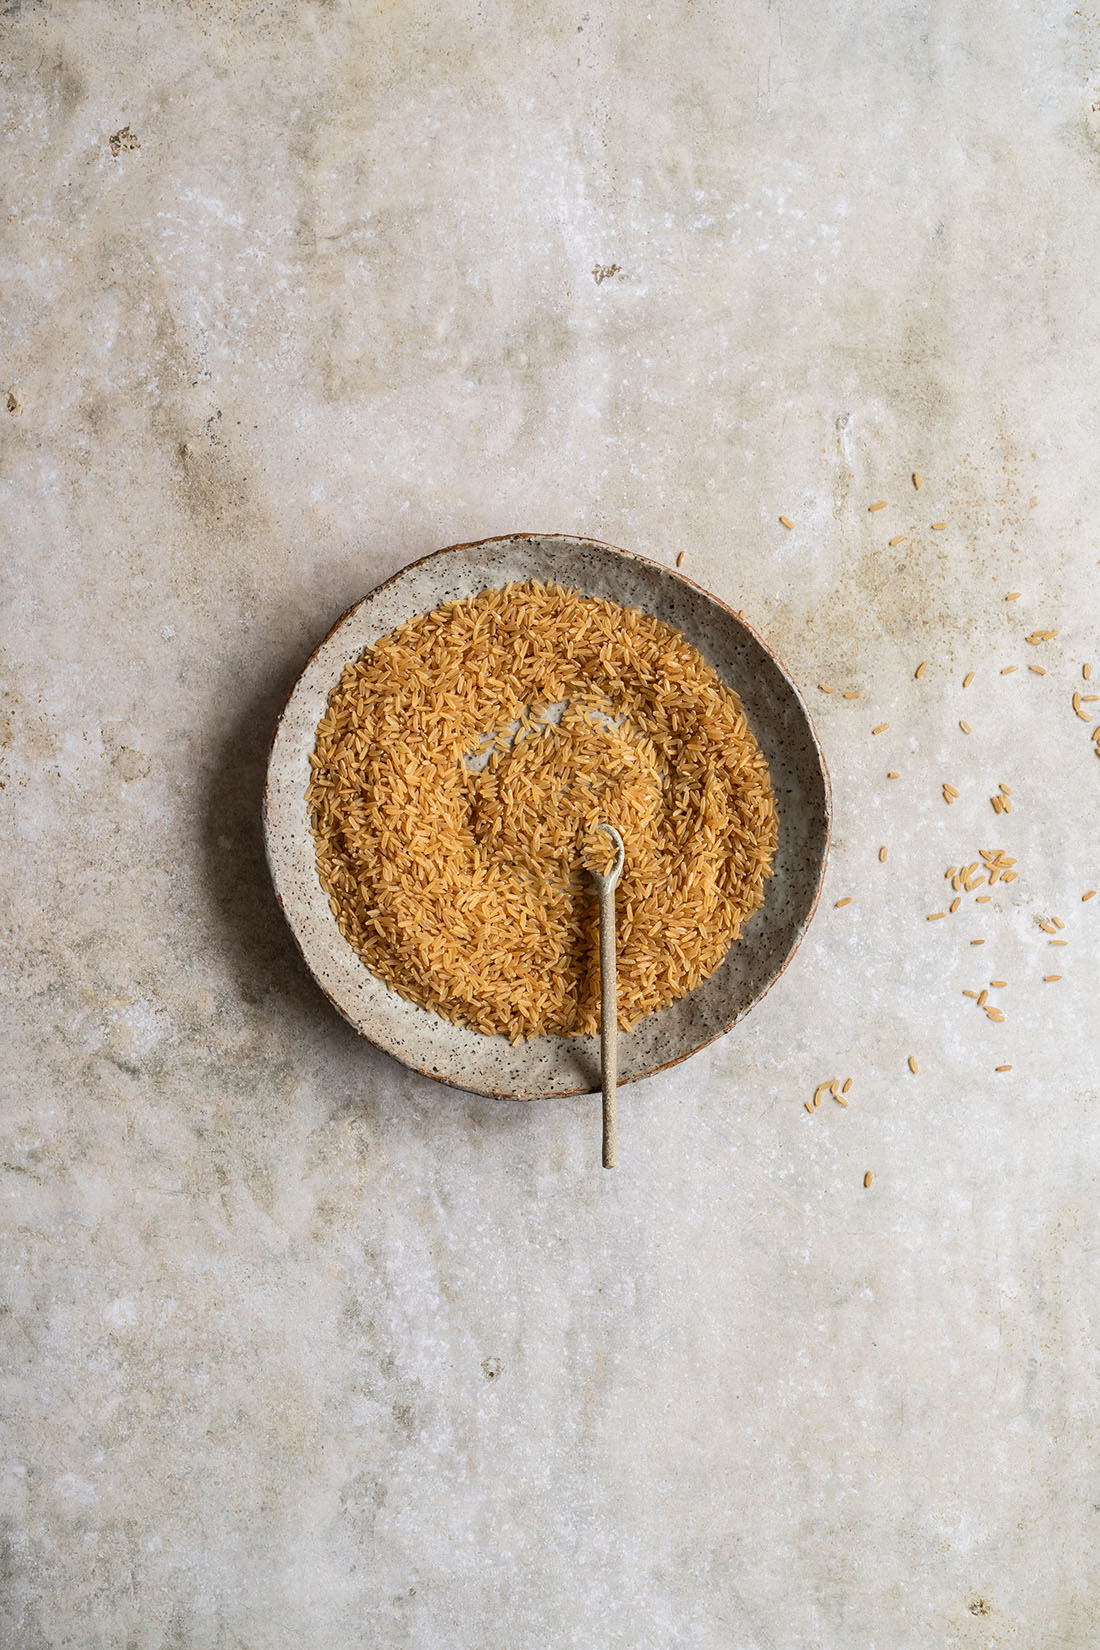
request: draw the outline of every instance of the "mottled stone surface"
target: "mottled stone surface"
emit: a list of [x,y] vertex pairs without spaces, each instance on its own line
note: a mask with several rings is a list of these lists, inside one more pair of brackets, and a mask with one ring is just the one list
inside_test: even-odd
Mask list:
[[[1100,1086],[1095,1007],[1100,764],[1069,700],[1091,656],[1099,674],[1097,493],[1100,24],[1095,0],[1077,7],[669,0],[664,6],[108,0],[88,6],[23,1],[1,15],[6,213],[0,277],[6,992],[3,1176],[3,1643],[17,1650],[545,1650],[944,1650],[1079,1650],[1097,1637]],[[595,1101],[513,1105],[443,1090],[359,1043],[306,977],[273,903],[260,853],[258,798],[273,713],[311,645],[364,589],[436,546],[516,530],[580,532],[673,562],[749,616],[811,693],[834,784],[836,829],[825,903],[789,973],[738,1030],[682,1068],[623,1091],[619,1170],[598,1169]],[[1019,879],[947,918],[944,872],[989,847],[1017,858]],[[802,1108],[819,1081],[852,1075],[851,1107]],[[1001,978],[1002,1024],[961,994]],[[1037,923],[1065,921],[1062,949]]]

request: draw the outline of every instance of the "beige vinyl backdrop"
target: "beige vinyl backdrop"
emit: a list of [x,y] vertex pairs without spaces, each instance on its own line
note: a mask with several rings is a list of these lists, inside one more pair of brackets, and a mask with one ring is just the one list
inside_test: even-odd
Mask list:
[[[1100,768],[1086,664],[1100,683],[1097,485],[1100,18],[1096,3],[1007,7],[953,0],[605,0],[331,0],[26,0],[0,8],[6,211],[0,243],[0,486],[6,1031],[2,1042],[3,1644],[27,1650],[1077,1650],[1100,1633],[1097,968]],[[306,656],[344,608],[407,562],[443,545],[517,531],[584,534],[674,563],[758,627],[809,699],[834,782],[834,841],[821,910],[787,975],[728,1038],[620,1096],[618,1169],[600,1170],[596,1099],[513,1105],[441,1088],[359,1041],[305,973],[272,896],[260,845],[259,796],[274,715]],[[1014,861],[1015,879],[957,894],[943,875],[989,851]],[[814,1089],[851,1077],[846,1109]]]

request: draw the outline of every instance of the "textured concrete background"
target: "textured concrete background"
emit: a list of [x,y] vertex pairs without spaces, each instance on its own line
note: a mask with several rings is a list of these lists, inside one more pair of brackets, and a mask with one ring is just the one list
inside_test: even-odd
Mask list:
[[[0,421],[6,633],[3,724],[10,974],[3,1147],[5,1646],[147,1650],[533,1650],[1081,1648],[1100,1636],[1097,1251],[1100,1178],[1096,956],[1099,764],[1069,698],[1097,641],[1100,163],[1098,7],[886,0],[346,3],[24,4],[3,8],[4,231]],[[623,1093],[620,1170],[598,1170],[596,1103],[498,1104],[435,1087],[358,1043],[305,976],[273,905],[259,851],[258,793],[273,712],[309,647],[349,602],[416,554],[513,528],[588,533],[672,562],[747,612],[807,688],[832,768],[839,821],[824,905],[790,973],[742,1028],[683,1068]],[[987,846],[1018,858],[1019,880],[944,921],[944,871]],[[817,1082],[852,1075],[851,1108],[802,1109]],[[994,1024],[960,993],[994,978],[1006,1019]],[[989,808],[998,782],[1014,788],[1011,816]]]

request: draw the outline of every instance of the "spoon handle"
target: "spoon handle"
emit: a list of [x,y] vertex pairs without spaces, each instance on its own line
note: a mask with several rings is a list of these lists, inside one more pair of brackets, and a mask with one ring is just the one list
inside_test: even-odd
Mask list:
[[600,877],[597,882],[599,903],[599,939],[601,990],[601,1078],[603,1117],[602,1163],[604,1168],[615,1167],[617,1139],[616,1097],[617,1079],[617,999],[615,911],[615,886],[611,878]]

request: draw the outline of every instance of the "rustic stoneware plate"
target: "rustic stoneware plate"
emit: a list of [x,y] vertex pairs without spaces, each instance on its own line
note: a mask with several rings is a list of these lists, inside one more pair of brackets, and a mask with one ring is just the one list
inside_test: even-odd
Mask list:
[[754,914],[716,972],[698,988],[619,1037],[620,1081],[632,1081],[684,1059],[728,1030],[764,995],[786,966],[812,918],[822,882],[829,838],[830,804],[827,770],[806,709],[784,668],[750,626],[726,606],[675,571],[596,541],[557,535],[516,534],[443,550],[405,568],[345,613],[307,662],[277,722],[270,758],[264,804],[265,843],[276,892],[304,959],[330,1001],[362,1036],[416,1070],[463,1089],[508,1098],[560,1097],[599,1090],[599,1039],[546,1037],[518,1044],[458,1027],[391,992],[370,972],[341,935],[319,883],[305,798],[316,727],[345,665],[396,625],[447,600],[534,577],[652,613],[677,627],[739,695],[769,765],[779,816],[778,849],[763,908]]

